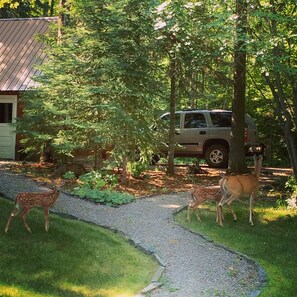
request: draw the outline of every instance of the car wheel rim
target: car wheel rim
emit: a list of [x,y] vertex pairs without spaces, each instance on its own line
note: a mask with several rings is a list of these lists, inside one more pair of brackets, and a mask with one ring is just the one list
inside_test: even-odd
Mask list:
[[214,164],[220,164],[223,160],[224,157],[222,152],[219,150],[215,150],[211,152],[210,155],[210,161]]

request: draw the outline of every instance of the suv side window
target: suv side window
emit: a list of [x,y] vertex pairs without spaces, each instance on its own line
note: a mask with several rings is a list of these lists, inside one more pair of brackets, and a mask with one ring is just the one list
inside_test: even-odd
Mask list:
[[203,128],[207,127],[206,120],[205,121],[205,116],[201,113],[189,113],[185,114],[185,119],[184,128]]
[[[180,115],[181,117],[180,113],[176,113],[175,116],[175,129],[179,129],[180,127]],[[163,115],[162,120],[165,122],[166,126],[170,127],[169,126],[170,120],[170,115],[168,114],[164,116]]]
[[232,114],[229,112],[221,112],[217,113],[215,112],[211,112],[210,115],[212,122],[214,127],[231,127],[231,120]]

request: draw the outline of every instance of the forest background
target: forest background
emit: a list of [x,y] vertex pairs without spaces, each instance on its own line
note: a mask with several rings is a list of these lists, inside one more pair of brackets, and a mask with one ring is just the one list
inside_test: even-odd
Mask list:
[[[246,53],[246,91],[245,102],[246,110],[254,119],[259,130],[261,140],[266,146],[266,162],[272,166],[291,166],[296,178],[297,174],[297,71],[296,67],[297,53],[296,39],[297,33],[297,3],[293,0],[187,1],[183,0],[159,1],[118,0],[114,1],[94,0],[24,1],[0,0],[0,18],[15,18],[49,16],[58,16],[64,25],[58,37],[56,27],[48,37],[40,37],[49,45],[48,60],[42,67],[43,77],[36,78],[41,85],[38,89],[28,93],[23,99],[26,103],[25,116],[18,124],[19,131],[26,135],[27,149],[42,152],[50,147],[59,158],[70,157],[76,149],[92,148],[100,156],[112,143],[112,156],[125,167],[133,157],[135,147],[139,147],[142,160],[147,160],[155,150],[159,140],[151,127],[157,124],[160,114],[169,110],[173,95],[176,109],[192,108],[205,109],[228,109],[232,107],[234,81],[234,41],[238,36],[236,4],[244,5],[246,20],[244,30],[246,34],[239,35]],[[95,163],[100,163],[101,158],[97,157]]]

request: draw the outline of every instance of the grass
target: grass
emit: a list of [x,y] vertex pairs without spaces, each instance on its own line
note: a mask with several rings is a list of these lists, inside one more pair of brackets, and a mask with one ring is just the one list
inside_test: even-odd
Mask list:
[[42,211],[34,208],[27,217],[27,221],[32,230],[33,234],[29,234],[24,227],[19,217],[12,222],[8,234],[4,233],[6,221],[13,208],[13,203],[0,197],[0,296],[21,297],[42,297],[73,296],[78,297],[82,296],[91,297],[132,297],[148,284],[157,268],[157,263],[150,257],[131,245],[121,236],[103,228],[74,220],[65,219],[55,215],[51,214],[50,219],[50,228],[48,234],[44,230],[44,220]]
[[255,210],[254,225],[252,228],[248,223],[248,204],[242,201],[234,203],[234,208],[238,218],[236,223],[232,222],[232,217],[226,208],[224,208],[225,218],[223,229],[215,223],[216,216],[214,204],[205,205],[203,209],[198,209],[202,222],[198,223],[193,213],[191,217],[191,223],[186,222],[186,211],[180,212],[176,218],[177,222],[194,231],[207,236],[211,239],[232,249],[245,254],[259,263],[265,270],[268,276],[268,281],[260,297],[297,297],[297,283],[296,279],[297,265],[297,213],[289,210],[283,207],[273,207],[274,202],[262,201],[255,202]]

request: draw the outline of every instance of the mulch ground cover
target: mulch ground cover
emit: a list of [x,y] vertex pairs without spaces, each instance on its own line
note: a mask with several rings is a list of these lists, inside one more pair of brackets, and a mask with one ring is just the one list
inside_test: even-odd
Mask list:
[[[224,175],[225,171],[224,169],[215,169],[204,166],[201,167],[201,173],[197,174],[191,173],[190,166],[184,165],[175,167],[175,176],[168,176],[166,173],[166,165],[157,165],[152,167],[141,175],[141,178],[134,178],[130,175],[125,184],[118,183],[114,190],[131,194],[136,197],[164,194],[175,192],[187,192],[192,190],[195,185],[206,186],[218,185],[219,179]],[[65,191],[69,191],[76,186],[76,181],[64,181],[60,178],[52,178],[52,175],[56,168],[56,166],[48,163],[10,162],[6,162],[1,165],[6,169],[8,169],[14,172],[23,174],[41,183],[62,185]],[[262,189],[267,191],[271,190],[272,185],[277,183],[282,179],[286,178],[293,173],[290,169],[272,168],[263,168],[262,171],[260,184],[262,185]],[[119,181],[120,179],[120,173],[116,171],[114,173],[119,175]]]

